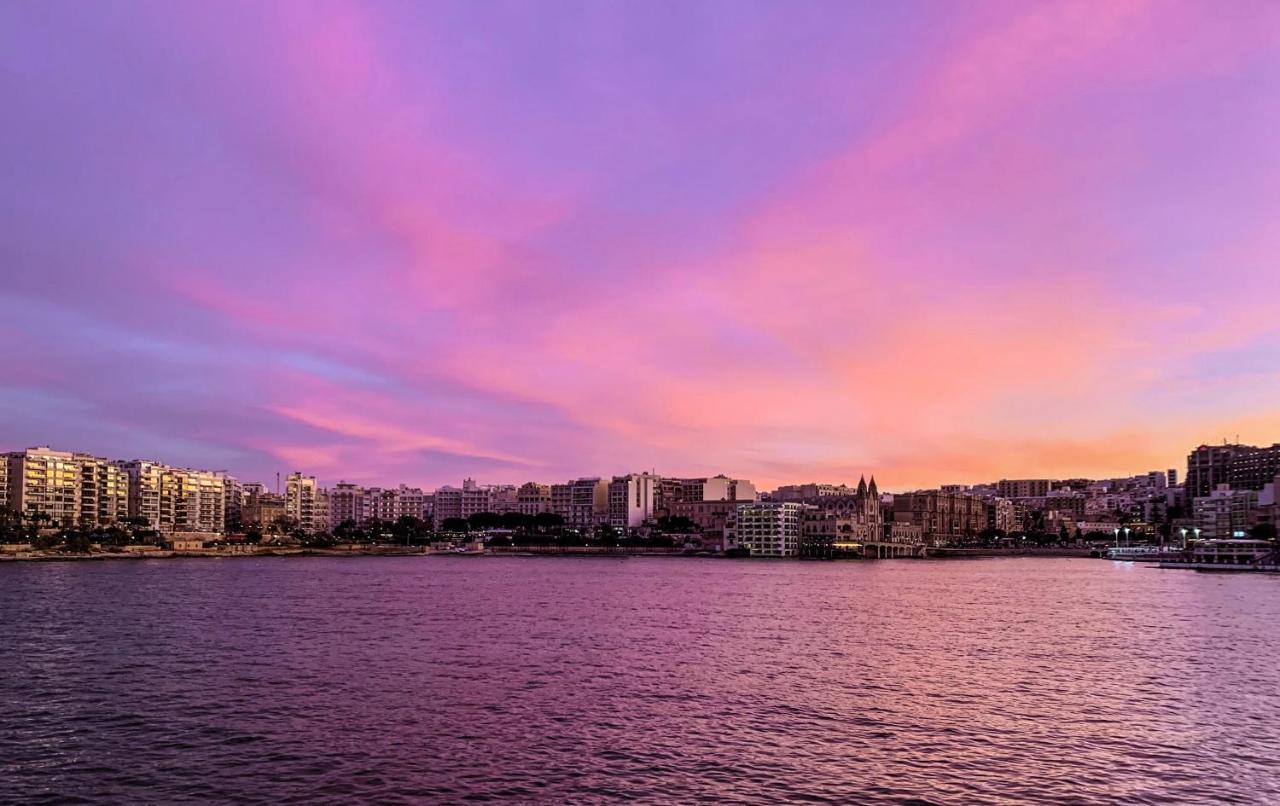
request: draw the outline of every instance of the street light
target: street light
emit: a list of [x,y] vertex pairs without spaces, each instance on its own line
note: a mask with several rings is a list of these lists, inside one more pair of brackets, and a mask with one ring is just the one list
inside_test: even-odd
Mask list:
[[1188,531],[1184,526],[1181,530],[1182,544],[1182,549],[1185,551],[1187,547],[1187,543],[1186,536]]
[[1126,537],[1125,543],[1126,547],[1129,545],[1129,540],[1130,528],[1126,526],[1124,530]]
[[1119,537],[1118,537],[1120,530],[1117,526],[1113,531],[1115,538],[1115,542],[1116,548],[1119,548],[1120,543],[1119,542]]

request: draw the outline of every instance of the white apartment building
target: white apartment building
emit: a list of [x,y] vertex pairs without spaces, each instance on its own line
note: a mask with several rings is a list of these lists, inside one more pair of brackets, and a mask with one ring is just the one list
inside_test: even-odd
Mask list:
[[301,531],[308,533],[322,531],[328,527],[327,496],[323,496],[314,476],[305,476],[297,471],[287,476],[285,498],[285,515],[295,521]]
[[608,487],[608,524],[617,529],[632,529],[637,528],[654,517],[656,494],[660,478],[654,474],[643,473],[614,477]]
[[768,501],[764,502],[745,502],[739,505],[726,526],[725,547],[745,549],[753,556],[772,557],[797,557],[802,531],[803,512],[814,508],[801,503]]

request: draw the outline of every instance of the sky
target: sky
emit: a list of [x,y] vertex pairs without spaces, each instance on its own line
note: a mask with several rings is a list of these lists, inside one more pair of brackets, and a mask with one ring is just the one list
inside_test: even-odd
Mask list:
[[767,487],[795,481],[855,482],[865,472],[890,490],[1018,477],[1107,477],[1181,466],[1194,445],[1229,440],[1280,442],[1280,4],[1272,2],[761,2],[754,0],[535,2],[77,2],[17,0],[0,7],[0,449],[38,445],[232,472],[250,481],[292,471],[369,484],[548,481],[649,470],[682,477],[723,472]]

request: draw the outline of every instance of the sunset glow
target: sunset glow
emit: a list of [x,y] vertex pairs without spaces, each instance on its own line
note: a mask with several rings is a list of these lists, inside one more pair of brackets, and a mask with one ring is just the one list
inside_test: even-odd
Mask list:
[[1280,4],[1147,2],[930,4],[732,3],[11,3],[0,5],[0,147],[5,155],[0,190],[0,442],[65,445],[112,457],[142,455],[264,479],[291,470],[373,484],[547,480],[648,470],[693,476],[726,472],[766,487],[796,481],[854,482],[872,471],[886,490],[1010,477],[1110,476],[1183,465],[1188,446],[1229,438],[1270,444],[1280,424]]

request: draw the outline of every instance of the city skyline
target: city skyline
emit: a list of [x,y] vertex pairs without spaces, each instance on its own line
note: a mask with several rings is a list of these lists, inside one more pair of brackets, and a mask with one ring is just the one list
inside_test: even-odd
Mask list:
[[503,484],[669,468],[691,476],[731,473],[764,487],[813,481],[855,483],[863,471],[900,490],[1019,477],[1104,478],[1183,465],[1188,445],[1274,441],[1280,380],[1278,86],[1280,9],[1273,5],[1133,2],[964,5],[536,4],[10,4],[0,8],[0,147],[8,156],[0,204],[1,443],[15,449],[40,444],[224,470],[250,481],[299,470],[335,483],[442,485],[469,476]]

